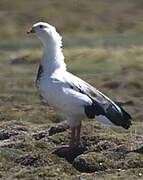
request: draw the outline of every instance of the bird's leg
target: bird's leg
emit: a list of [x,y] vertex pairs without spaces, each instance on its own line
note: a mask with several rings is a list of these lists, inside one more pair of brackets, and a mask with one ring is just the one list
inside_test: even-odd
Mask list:
[[80,139],[81,127],[81,123],[77,126],[76,131],[76,145],[79,145],[80,143]]
[[75,132],[76,128],[71,128],[71,134],[70,147],[74,147],[75,145]]

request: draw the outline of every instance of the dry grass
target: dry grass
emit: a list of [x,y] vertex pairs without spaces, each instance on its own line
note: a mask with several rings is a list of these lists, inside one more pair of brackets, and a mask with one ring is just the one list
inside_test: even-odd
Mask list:
[[114,0],[107,0],[109,1],[103,0],[101,1],[97,0],[93,1],[91,0],[85,1],[87,0],[65,0],[61,1],[55,0],[27,1],[29,0],[22,1],[14,0],[15,1],[5,0],[0,0],[0,18],[1,24],[0,35],[3,37],[9,37],[13,38],[17,35],[24,36],[25,30],[29,26],[35,22],[39,21],[46,21],[54,25],[61,31],[65,33],[76,33],[80,34],[82,32],[88,32],[89,34],[93,32],[117,32],[121,33],[127,31],[142,31],[143,26],[142,19],[143,16],[142,11],[143,6],[141,0],[136,1],[132,0],[122,0],[118,2]]

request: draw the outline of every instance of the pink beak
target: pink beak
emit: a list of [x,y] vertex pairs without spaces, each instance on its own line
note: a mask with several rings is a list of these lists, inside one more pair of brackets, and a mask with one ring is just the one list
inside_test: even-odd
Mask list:
[[31,28],[28,32],[27,30],[27,34],[36,33],[35,30]]

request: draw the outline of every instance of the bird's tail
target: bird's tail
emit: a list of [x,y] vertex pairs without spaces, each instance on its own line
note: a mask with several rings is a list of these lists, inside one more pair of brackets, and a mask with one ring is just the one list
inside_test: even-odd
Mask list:
[[132,125],[131,119],[132,119],[131,117],[123,108],[113,104],[111,104],[106,110],[104,114],[100,115],[95,115],[95,118],[99,121],[107,125],[113,126],[111,125],[120,126],[124,128],[127,129]]

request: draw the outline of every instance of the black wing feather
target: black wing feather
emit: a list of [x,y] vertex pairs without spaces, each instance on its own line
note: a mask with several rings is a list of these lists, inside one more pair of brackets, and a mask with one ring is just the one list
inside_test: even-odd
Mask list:
[[95,116],[99,116],[100,115],[106,116],[111,122],[117,126],[121,126],[126,129],[127,129],[132,125],[131,121],[131,117],[123,108],[116,104],[110,99],[99,91],[87,83],[78,78],[76,84],[73,83],[73,81],[69,83],[70,88],[71,88],[83,94],[86,94],[92,101],[92,105],[85,106],[85,114],[86,114],[88,118],[95,118]]

